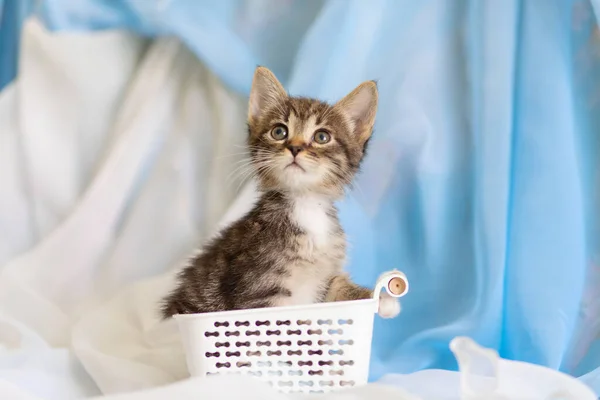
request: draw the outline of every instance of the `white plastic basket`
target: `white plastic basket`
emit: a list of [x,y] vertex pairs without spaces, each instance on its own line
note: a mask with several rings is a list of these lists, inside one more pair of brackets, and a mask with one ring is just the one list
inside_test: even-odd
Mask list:
[[374,314],[379,311],[379,297],[381,290],[386,290],[390,296],[401,297],[408,292],[408,281],[403,273],[391,270],[380,277],[375,288],[373,299],[326,303],[303,306],[280,307],[199,314],[176,315],[186,355],[189,372],[193,376],[204,376],[229,373],[246,373],[266,381],[282,392],[326,392],[340,388],[366,384],[368,375]]

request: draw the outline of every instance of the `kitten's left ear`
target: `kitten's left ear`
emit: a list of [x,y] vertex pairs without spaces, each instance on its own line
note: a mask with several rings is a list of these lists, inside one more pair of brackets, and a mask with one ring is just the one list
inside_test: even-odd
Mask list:
[[259,119],[261,114],[262,113],[269,108],[275,106],[287,97],[287,93],[275,76],[268,68],[259,66],[255,71],[249,99],[248,122],[252,123]]
[[378,94],[377,85],[375,81],[368,81],[361,84],[350,93],[337,103],[334,107],[340,111],[349,118],[352,130],[359,139],[361,143],[365,143],[371,136],[377,110]]

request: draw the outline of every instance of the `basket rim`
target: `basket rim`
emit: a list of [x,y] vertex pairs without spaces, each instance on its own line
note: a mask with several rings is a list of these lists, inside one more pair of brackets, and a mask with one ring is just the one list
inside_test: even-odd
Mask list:
[[[203,313],[181,314],[176,314],[172,316],[177,320],[198,319],[205,319],[213,317],[226,317],[228,318],[241,315],[253,315],[277,312],[281,312],[301,310],[306,310],[330,308],[336,308],[353,305],[366,305],[371,303],[376,307],[379,301],[375,299],[361,299],[359,300],[355,300],[332,302],[301,305],[270,307],[235,310],[222,311]],[[374,308],[374,314],[378,311]]]

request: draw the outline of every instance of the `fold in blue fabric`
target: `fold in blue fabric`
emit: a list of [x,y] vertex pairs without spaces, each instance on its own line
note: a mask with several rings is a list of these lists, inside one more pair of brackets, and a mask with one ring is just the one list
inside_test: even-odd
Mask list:
[[339,205],[352,246],[348,268],[356,281],[370,286],[381,271],[396,268],[405,271],[411,282],[411,293],[403,299],[403,313],[395,320],[377,320],[374,333],[371,380],[389,372],[406,373],[425,368],[457,368],[447,345],[453,337],[466,334],[485,346],[498,349],[502,357],[536,363],[578,376],[600,393],[600,31],[595,11],[600,11],[600,0],[531,1],[507,0],[425,0],[336,0],[320,1],[266,0],[162,1],[130,0],[44,0],[39,14],[51,29],[83,30],[125,27],[146,35],[176,35],[233,89],[247,95],[256,64],[268,65],[294,94],[316,96],[333,102],[365,79],[378,79],[380,90],[380,107],[372,146],[355,189]]
[[32,6],[31,0],[0,0],[0,90],[13,80],[17,73],[17,65],[20,34],[23,20],[28,16]]

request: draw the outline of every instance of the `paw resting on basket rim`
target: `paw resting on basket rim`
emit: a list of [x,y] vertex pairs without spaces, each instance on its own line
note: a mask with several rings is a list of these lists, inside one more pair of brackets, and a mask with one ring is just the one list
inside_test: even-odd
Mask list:
[[381,292],[379,300],[379,308],[378,313],[380,317],[385,318],[393,318],[397,316],[401,311],[401,307],[398,299],[391,296],[385,292]]

